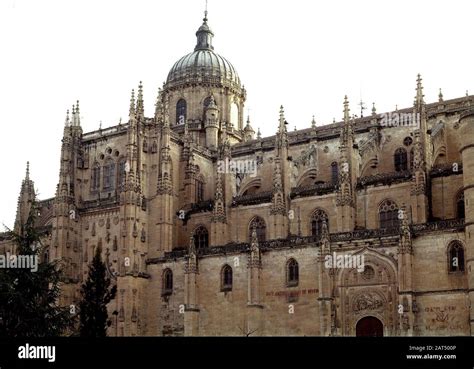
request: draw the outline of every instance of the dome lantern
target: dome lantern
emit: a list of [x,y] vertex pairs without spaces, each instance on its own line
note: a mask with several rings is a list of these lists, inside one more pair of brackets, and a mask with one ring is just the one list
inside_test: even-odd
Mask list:
[[212,45],[212,39],[214,35],[207,23],[207,11],[205,12],[205,16],[203,19],[203,23],[196,33],[197,38],[197,42],[196,46],[194,50],[213,50],[214,48]]

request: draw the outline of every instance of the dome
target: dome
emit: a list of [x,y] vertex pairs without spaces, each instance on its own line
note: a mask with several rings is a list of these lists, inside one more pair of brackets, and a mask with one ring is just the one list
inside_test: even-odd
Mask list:
[[179,59],[173,66],[168,75],[166,83],[169,87],[172,87],[192,83],[216,84],[234,88],[240,88],[240,79],[233,65],[226,59],[215,52],[211,42],[214,35],[207,24],[207,17],[205,17],[203,23],[196,33],[197,39],[197,43],[194,52],[188,54]]

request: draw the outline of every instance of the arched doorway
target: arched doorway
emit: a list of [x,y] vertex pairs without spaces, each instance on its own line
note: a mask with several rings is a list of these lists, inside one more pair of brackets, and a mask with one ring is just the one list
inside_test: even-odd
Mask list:
[[356,336],[379,337],[383,336],[383,326],[382,322],[378,319],[372,316],[368,316],[361,319],[357,322],[356,329]]

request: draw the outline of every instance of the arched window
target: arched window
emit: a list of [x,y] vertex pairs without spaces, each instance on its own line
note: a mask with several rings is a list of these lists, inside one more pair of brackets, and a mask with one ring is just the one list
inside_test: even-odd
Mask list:
[[123,189],[121,188],[125,185],[126,173],[126,169],[125,171],[126,165],[126,159],[124,158],[120,160],[118,166],[117,181],[117,185],[119,189]]
[[100,187],[100,167],[98,163],[96,163],[92,169],[91,176],[91,190],[98,190]]
[[322,229],[323,221],[326,221],[326,223],[329,229],[328,218],[327,213],[320,209],[316,209],[313,213],[311,217],[311,235],[316,238],[319,238],[321,234]]
[[233,282],[233,273],[232,269],[228,264],[224,265],[221,271],[221,291],[230,291],[232,290]]
[[203,201],[204,201],[204,180],[200,175],[196,180],[196,197],[195,202],[197,203]]
[[408,169],[407,164],[408,163],[407,156],[407,151],[403,148],[398,148],[395,152],[394,157],[394,161],[395,171],[399,172],[401,171],[405,171]]
[[298,285],[299,279],[299,266],[296,260],[292,258],[287,262],[286,274],[287,276],[287,286],[289,287],[293,287]]
[[205,98],[203,104],[204,110],[206,110],[211,100],[211,96],[209,96]]
[[464,219],[465,217],[465,207],[464,196],[464,192],[459,192],[456,199],[456,217],[459,219]]
[[208,233],[207,229],[203,226],[199,226],[194,232],[194,242],[196,249],[199,249],[208,248],[209,244],[209,240]]
[[380,228],[387,229],[392,228],[399,227],[399,218],[398,216],[399,212],[397,204],[390,200],[386,200],[381,203],[379,210],[379,214]]
[[185,100],[184,99],[180,99],[177,103],[176,108],[176,124],[184,124],[186,120],[187,108],[187,104]]
[[173,287],[173,275],[172,271],[168,268],[166,269],[165,269],[163,273],[162,286],[162,294],[164,295],[168,295],[172,293]]
[[157,153],[157,147],[158,149],[157,142],[158,141],[153,141],[151,149],[151,153]]
[[108,160],[104,166],[103,171],[103,177],[104,175],[103,182],[103,189],[108,190],[110,190],[114,188],[115,168],[115,164],[112,160]]
[[460,241],[452,241],[448,247],[448,268],[449,272],[464,272],[465,268],[464,261],[464,248]]
[[234,101],[231,105],[230,114],[230,121],[234,129],[238,129],[239,115],[239,110],[237,105]]
[[142,149],[144,153],[147,153],[148,151],[148,143],[145,137],[143,140],[143,144]]
[[256,228],[257,239],[259,243],[264,242],[266,239],[266,226],[265,221],[261,218],[257,216],[255,217],[254,217],[250,223],[249,228],[249,239],[251,239],[252,235],[253,229]]
[[337,184],[338,182],[338,166],[337,162],[333,162],[331,165],[331,180],[332,184]]

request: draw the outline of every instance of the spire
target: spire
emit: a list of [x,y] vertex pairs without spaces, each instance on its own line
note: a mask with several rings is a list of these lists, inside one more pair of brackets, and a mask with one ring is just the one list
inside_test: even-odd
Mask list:
[[316,126],[315,116],[313,115],[312,117],[311,126],[313,129],[317,127]]
[[212,221],[218,223],[216,222],[226,223],[226,216],[224,200],[223,192],[223,188],[221,174],[218,170],[216,176],[216,184],[215,197],[213,213]]
[[25,177],[25,181],[29,181],[30,179],[29,173],[30,175],[29,166],[29,161],[27,161],[26,172]]
[[373,102],[372,109],[372,116],[375,116],[376,114],[375,102]]
[[417,78],[416,96],[415,101],[417,106],[422,104],[424,103],[423,96],[424,98],[423,92],[422,79],[420,73],[419,75],[418,73]]
[[72,112],[71,121],[69,121],[69,116],[68,118],[69,111],[67,115],[66,121],[71,123],[69,124],[72,126],[80,126],[80,117],[79,100],[77,100],[76,103],[76,105],[73,104],[72,108]]
[[68,108],[65,120],[65,126],[68,127],[70,123],[69,116],[69,110]]
[[440,87],[439,92],[439,96],[438,94],[439,102],[443,102],[444,101],[443,96],[442,90]]
[[261,132],[259,127],[257,133],[257,138],[258,140],[262,139],[262,137]]
[[31,206],[35,198],[34,182],[30,179],[29,162],[27,162],[26,169],[25,177],[23,181],[22,180],[20,195],[18,199],[17,211],[14,228],[16,232],[22,232],[22,228],[26,223],[29,216],[31,210]]
[[281,134],[285,132],[286,132],[286,127],[285,122],[286,124],[284,113],[284,109],[282,105],[280,106],[279,119],[279,127],[278,132]]
[[194,257],[196,256],[196,252],[195,243],[194,235],[191,235],[190,238],[189,244],[188,253],[190,257]]
[[320,251],[321,255],[326,255],[330,253],[330,235],[328,229],[327,223],[327,219],[323,217],[322,222],[321,233],[320,240],[321,244]]
[[158,93],[155,105],[155,119],[156,123],[163,123],[163,106],[162,99],[163,97],[161,88],[159,88],[158,91]]
[[398,250],[398,253],[404,254],[405,253],[413,253],[411,234],[407,213],[405,204],[403,203],[400,210],[401,214],[400,229],[400,238]]
[[136,108],[137,118],[143,121],[144,117],[144,109],[143,92],[143,88],[142,81],[139,82],[137,100],[136,104]]
[[255,132],[250,123],[250,119],[248,115],[247,118],[247,122],[245,127],[244,128],[244,133],[245,141],[252,140],[254,139],[254,136]]
[[285,200],[283,192],[283,183],[282,174],[281,170],[280,157],[276,157],[274,160],[273,181],[272,196],[272,205],[270,210],[270,214],[277,214],[286,215],[286,207]]
[[349,111],[350,113],[348,98],[346,94],[344,98],[344,104],[343,102],[344,107],[344,111],[343,109],[344,115],[344,121],[346,124],[349,120],[350,118]]
[[212,39],[214,35],[214,34],[209,27],[207,23],[208,20],[207,15],[208,14],[207,9],[207,3],[206,5],[206,9],[204,13],[203,23],[196,33],[197,39],[197,43],[195,48],[195,52],[197,50],[213,50],[214,48],[212,45]]
[[135,96],[134,89],[132,89],[130,102],[129,115],[130,118],[135,117]]
[[76,111],[78,123],[80,123],[80,118],[79,114],[80,114],[79,104],[79,100],[77,100],[76,103]]
[[73,103],[71,111],[72,112],[71,115],[70,125],[69,126],[75,125],[74,124],[74,122],[76,118],[75,119],[76,113],[75,106]]
[[344,115],[344,124],[341,130],[341,134],[340,138],[341,142],[341,147],[345,147],[348,148],[352,147],[352,143],[350,141],[352,140],[353,136],[352,126],[351,121],[350,114],[349,103],[347,95],[344,98],[343,107],[344,107],[343,111]]
[[256,227],[255,224],[252,229],[251,236],[250,248],[249,263],[249,267],[255,267],[260,268],[261,266],[260,248],[259,245]]
[[326,217],[322,219],[321,234],[321,238],[324,239],[329,239],[329,235],[327,223]]
[[349,104],[347,96],[345,96],[343,105],[344,107],[344,123],[341,129],[339,151],[340,149],[339,166],[340,170],[339,175],[339,184],[337,189],[336,206],[347,206],[353,207],[353,195],[351,173],[351,167],[352,169],[351,161],[353,146],[353,133],[352,122],[349,115]]
[[251,234],[251,251],[255,251],[258,252],[258,246],[259,246],[257,233],[256,226],[254,223]]
[[285,119],[283,106],[280,107],[279,118],[279,124],[275,140],[276,144],[275,149],[276,147],[276,155],[281,155],[282,153],[280,152],[282,148],[288,148],[288,141],[287,130],[286,125],[288,124]]
[[197,256],[196,252],[194,236],[192,234],[190,237],[188,251],[188,256],[187,261],[185,265],[185,272],[186,274],[193,273],[197,273]]

